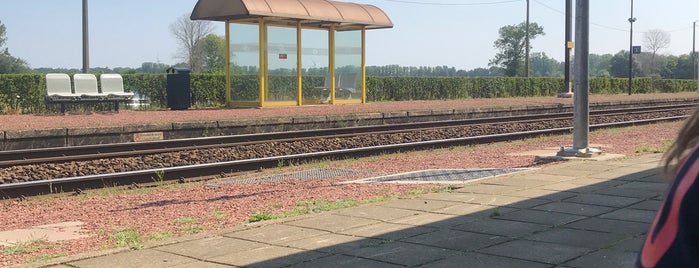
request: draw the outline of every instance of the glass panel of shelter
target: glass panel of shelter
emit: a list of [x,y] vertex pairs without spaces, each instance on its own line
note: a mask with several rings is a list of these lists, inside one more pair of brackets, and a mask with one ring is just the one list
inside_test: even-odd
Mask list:
[[297,28],[275,26],[269,25],[267,31],[268,35],[267,42],[268,77],[267,88],[265,95],[269,97],[266,100],[276,102],[290,101],[297,102],[298,89],[297,70],[298,57],[297,52]]
[[[262,106],[260,92],[260,71],[261,65],[260,40],[266,41],[266,72],[262,72],[266,77],[263,90],[265,101],[270,103],[297,102],[298,90],[297,68],[299,57],[302,63],[302,96],[304,104],[329,103],[331,89],[329,64],[330,60],[329,37],[329,30],[325,28],[301,28],[301,58],[297,54],[297,28],[287,21],[281,22],[256,23],[250,20],[229,22],[230,54],[231,101],[235,103],[247,103],[245,107],[256,102]],[[356,29],[350,30],[345,29],[335,32],[335,102],[354,102],[362,98],[362,32]],[[268,34],[262,40],[260,32]]]
[[259,102],[260,98],[259,89],[260,52],[259,39],[259,32],[260,28],[258,24],[245,24],[233,22],[229,24],[230,44],[230,59],[229,63],[231,99],[236,102]]

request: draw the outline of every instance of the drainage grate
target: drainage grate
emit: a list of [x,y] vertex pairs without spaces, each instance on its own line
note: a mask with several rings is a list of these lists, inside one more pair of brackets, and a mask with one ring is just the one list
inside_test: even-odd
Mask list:
[[523,171],[529,169],[515,169],[510,168],[506,169],[486,169],[468,170],[464,169],[430,170],[418,171],[398,174],[378,177],[353,181],[353,183],[458,183],[463,182],[506,174]]
[[237,184],[246,184],[268,182],[279,182],[287,180],[310,180],[329,179],[343,177],[347,177],[366,176],[372,174],[371,172],[367,171],[354,170],[350,169],[328,168],[321,168],[319,169],[313,169],[276,175],[252,178],[240,179],[206,185],[210,187],[219,187],[224,185]]

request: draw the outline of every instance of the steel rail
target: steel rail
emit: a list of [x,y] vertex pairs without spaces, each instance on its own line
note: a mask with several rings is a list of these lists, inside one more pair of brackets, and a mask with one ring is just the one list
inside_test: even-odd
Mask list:
[[[193,165],[151,169],[134,171],[42,180],[4,184],[0,184],[0,198],[14,198],[27,195],[44,194],[59,192],[71,192],[76,190],[115,185],[127,185],[134,183],[153,182],[156,176],[163,181],[180,180],[187,178],[217,175],[223,172],[235,172],[256,170],[262,167],[276,167],[280,161],[303,161],[323,159],[340,159],[344,158],[366,156],[420,149],[479,144],[520,139],[545,135],[552,135],[570,133],[574,127],[559,128],[477,136],[384,145],[337,150],[269,157]],[[660,122],[681,120],[689,116],[675,116],[671,117],[658,118],[590,125],[591,130],[604,128],[619,127],[648,124]]]
[[[89,160],[164,153],[180,151],[221,147],[229,147],[262,142],[298,140],[304,138],[331,137],[343,137],[369,133],[384,134],[425,129],[464,126],[470,125],[496,123],[508,123],[539,120],[558,120],[572,118],[573,113],[560,113],[558,114],[543,114],[454,120],[423,122],[370,126],[279,132],[196,138],[171,140],[94,145],[49,148],[7,151],[0,151],[0,168],[22,165]],[[695,109],[694,103],[684,105],[671,105],[635,108],[613,109],[601,110],[590,112],[595,116],[608,116],[622,114],[648,113],[682,109]]]

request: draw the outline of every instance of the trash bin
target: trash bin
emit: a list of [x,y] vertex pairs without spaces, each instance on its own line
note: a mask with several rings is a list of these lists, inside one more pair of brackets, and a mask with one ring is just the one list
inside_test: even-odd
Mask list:
[[190,69],[184,68],[179,68],[173,67],[166,70],[167,76],[167,83],[166,87],[167,99],[167,106],[172,110],[185,110],[191,107]]

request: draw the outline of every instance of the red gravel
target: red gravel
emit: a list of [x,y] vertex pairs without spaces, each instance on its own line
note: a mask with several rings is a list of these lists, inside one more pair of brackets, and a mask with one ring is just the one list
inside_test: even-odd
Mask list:
[[[114,189],[90,191],[81,196],[61,195],[31,198],[27,201],[10,200],[0,201],[0,231],[68,221],[82,221],[93,236],[85,239],[50,244],[43,249],[23,254],[9,254],[0,249],[0,266],[24,262],[33,257],[59,253],[73,254],[113,247],[117,244],[111,236],[115,229],[131,226],[144,237],[154,234],[172,232],[175,236],[188,233],[201,227],[204,232],[237,226],[244,222],[252,213],[289,211],[298,201],[321,199],[333,200],[342,199],[366,200],[372,197],[406,193],[415,188],[431,188],[431,185],[348,185],[336,183],[346,179],[314,181],[290,181],[281,183],[238,185],[210,188],[201,183],[132,190]],[[533,156],[515,156],[510,153],[556,147],[572,144],[572,135],[560,136],[479,146],[399,154],[361,159],[266,170],[246,177],[315,168],[320,165],[372,171],[381,174],[385,174],[435,168],[501,168],[529,166],[535,164]],[[117,114],[104,114],[53,116],[9,115],[0,117],[4,129],[82,126],[98,123],[119,124],[126,122],[151,122],[157,118],[161,120],[207,120],[238,117],[271,116],[282,112],[288,115],[336,112],[355,112],[405,110],[408,103],[382,103],[365,105],[320,106],[270,109],[157,112],[123,111]],[[649,148],[674,139],[680,122],[593,132],[590,136],[590,144],[600,144],[609,153],[637,154],[638,148]],[[410,102],[410,109],[471,107],[500,105],[507,106],[532,104],[531,99],[495,99],[439,102]],[[193,216],[197,223],[179,224],[175,220]],[[224,216],[220,219],[214,215],[220,212]],[[552,99],[562,103],[568,100]],[[16,122],[19,118],[25,122]]]

